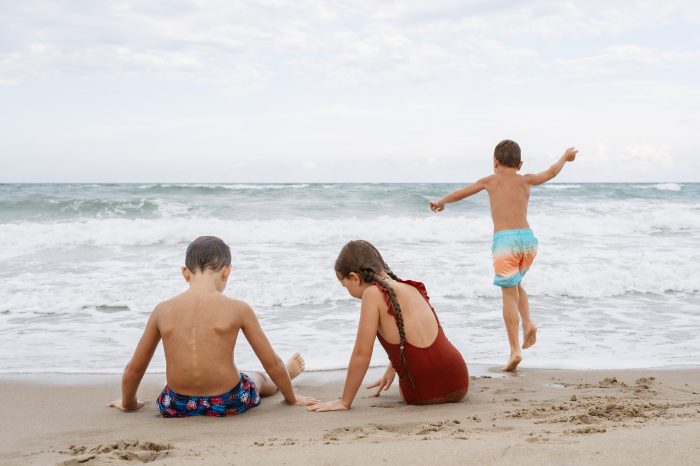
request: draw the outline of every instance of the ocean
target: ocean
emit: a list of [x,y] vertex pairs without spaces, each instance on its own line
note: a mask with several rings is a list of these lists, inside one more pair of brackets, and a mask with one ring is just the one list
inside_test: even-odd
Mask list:
[[[160,301],[187,289],[180,272],[188,242],[201,235],[217,235],[231,246],[234,268],[225,294],[251,304],[271,342],[282,358],[301,350],[311,371],[347,367],[355,336],[360,303],[348,295],[337,280],[332,266],[342,245],[354,238],[374,242],[397,276],[424,281],[448,337],[470,363],[501,365],[508,359],[508,345],[501,315],[500,290],[492,284],[491,245],[492,229],[487,196],[484,192],[433,215],[427,203],[460,186],[453,184],[1,184],[0,189],[0,373],[119,373],[128,361],[152,308]],[[537,345],[525,351],[522,367],[585,369],[661,367],[698,364],[700,360],[700,183],[551,184],[533,188],[528,219],[539,241],[538,257],[523,283],[530,296],[531,313],[539,328]],[[235,357],[240,369],[261,367],[242,336]],[[151,372],[164,372],[163,354],[160,348],[150,366]],[[378,344],[371,363],[382,366],[388,360]]]

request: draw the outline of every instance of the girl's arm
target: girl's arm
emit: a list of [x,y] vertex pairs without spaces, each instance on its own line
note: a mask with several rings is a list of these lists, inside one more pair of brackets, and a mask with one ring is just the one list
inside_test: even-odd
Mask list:
[[389,389],[395,378],[396,372],[392,364],[389,360],[388,366],[383,377],[373,383],[367,385],[365,389],[371,389],[376,387],[374,395],[375,397],[379,397],[382,390],[386,391]]
[[366,289],[363,295],[357,335],[349,365],[342,397],[340,400],[312,405],[308,409],[319,412],[325,411],[346,410],[350,408],[365,376],[370,363],[379,322],[379,306],[382,299],[381,292],[373,286]]

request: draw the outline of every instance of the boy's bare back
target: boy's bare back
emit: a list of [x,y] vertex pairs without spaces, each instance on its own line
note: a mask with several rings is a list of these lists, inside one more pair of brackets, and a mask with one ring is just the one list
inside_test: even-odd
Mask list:
[[497,173],[482,179],[483,187],[489,194],[491,214],[494,226],[494,233],[503,230],[529,228],[527,213],[531,184],[526,177],[515,173]]
[[446,204],[462,200],[483,190],[488,191],[492,218],[494,225],[494,231],[528,229],[527,212],[531,186],[540,185],[554,178],[561,170],[565,163],[575,160],[577,152],[574,148],[568,148],[556,163],[542,172],[523,175],[517,173],[523,164],[519,159],[519,152],[516,164],[510,166],[502,164],[494,158],[494,174],[480,179],[467,187],[456,190],[437,201],[430,201],[430,207],[432,211],[437,212],[444,210]]
[[210,292],[197,292],[189,290],[179,295],[159,304],[154,311],[157,328],[162,338],[166,359],[167,383],[175,392],[188,394],[215,395],[226,392],[239,383],[240,375],[233,359],[233,352],[239,331],[244,325],[246,313],[253,313],[248,305],[240,301],[233,300],[214,290]]

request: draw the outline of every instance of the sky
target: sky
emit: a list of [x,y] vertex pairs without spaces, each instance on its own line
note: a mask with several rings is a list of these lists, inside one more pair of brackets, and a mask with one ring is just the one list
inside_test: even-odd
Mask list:
[[493,148],[502,139],[515,139],[523,149],[523,172],[541,171],[553,163],[568,146],[578,147],[580,156],[556,180],[564,182],[700,181],[700,1],[579,1],[435,0],[429,1],[302,0],[76,1],[0,0],[0,182],[468,182],[491,173]]

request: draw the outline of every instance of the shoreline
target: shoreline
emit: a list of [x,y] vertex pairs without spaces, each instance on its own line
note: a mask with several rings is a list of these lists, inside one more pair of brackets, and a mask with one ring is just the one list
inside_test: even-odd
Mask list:
[[[517,372],[534,371],[565,371],[569,372],[612,371],[639,371],[650,370],[654,371],[677,370],[687,370],[700,369],[700,364],[677,364],[665,366],[635,367],[589,368],[535,367],[520,364]],[[45,376],[70,378],[75,377],[100,377],[121,376],[123,371],[107,372],[69,372],[55,371],[17,372],[0,372],[0,382],[4,379],[16,379],[25,377],[30,379]],[[498,364],[478,363],[469,363],[468,367],[470,376],[483,374],[508,376],[508,373],[501,372]],[[346,372],[348,368],[329,368],[327,369],[306,369],[303,373],[307,375],[314,374],[335,373],[342,374]],[[165,376],[165,370],[153,370],[149,369],[146,375],[159,376]],[[386,365],[369,366],[368,372],[386,369]],[[243,368],[242,372],[255,371],[262,371],[262,368],[248,369]]]
[[[372,463],[407,464],[434,460],[446,464],[660,464],[692,464],[700,454],[700,367],[680,368],[585,370],[537,369],[524,368],[515,374],[493,373],[488,366],[470,365],[470,386],[468,396],[459,403],[429,406],[408,406],[401,401],[396,382],[377,399],[362,388],[349,412],[312,413],[302,408],[283,405],[279,394],[264,399],[261,405],[242,415],[221,418],[162,419],[153,404],[164,384],[164,374],[147,374],[138,393],[147,406],[138,411],[125,414],[105,405],[120,395],[119,374],[0,374],[0,395],[5,401],[3,422],[8,433],[0,437],[0,464],[118,464],[130,461],[153,461],[157,464],[359,464],[372,457]],[[304,372],[294,383],[297,393],[325,400],[334,399],[341,393],[345,370]],[[365,383],[371,382],[384,371],[379,367],[369,370]]]

